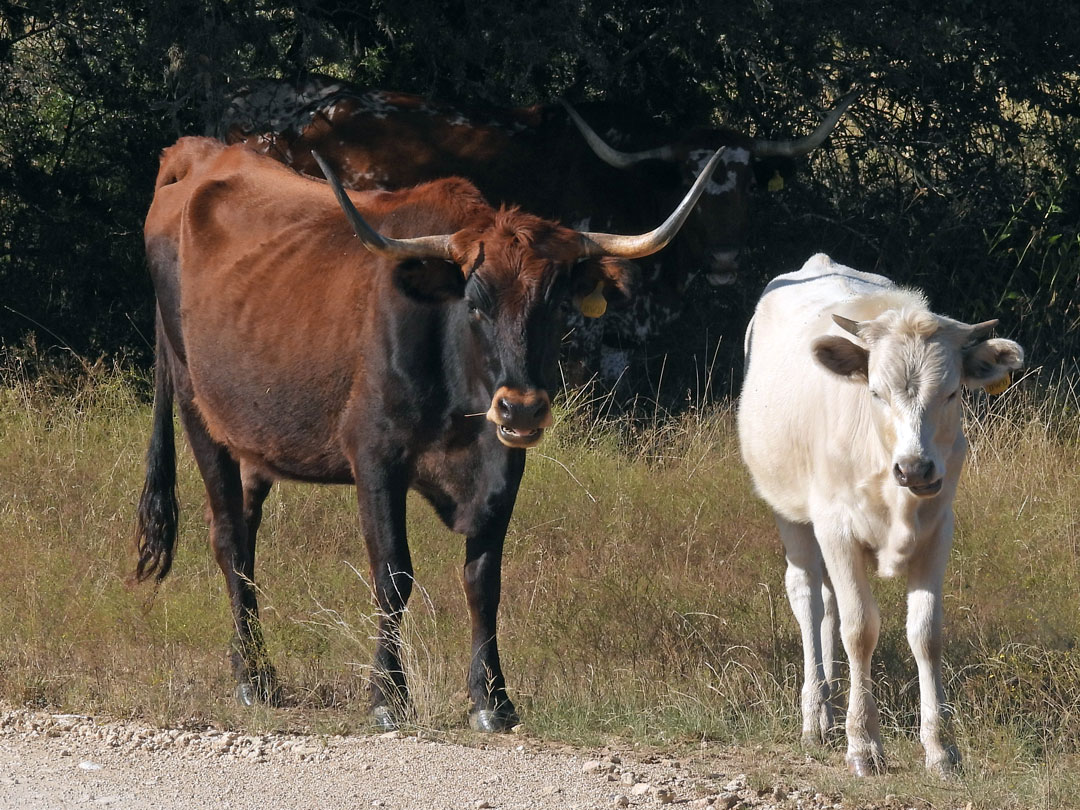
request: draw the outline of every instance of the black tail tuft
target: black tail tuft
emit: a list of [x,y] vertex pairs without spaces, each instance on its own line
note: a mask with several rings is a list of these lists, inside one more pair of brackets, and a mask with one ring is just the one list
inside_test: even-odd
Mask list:
[[156,581],[162,580],[171,569],[178,526],[178,502],[176,492],[176,462],[173,420],[173,389],[163,331],[159,322],[157,329],[157,339],[155,373],[155,389],[152,432],[146,459],[146,476],[137,511],[136,537],[138,560],[134,578],[141,582],[156,574]]

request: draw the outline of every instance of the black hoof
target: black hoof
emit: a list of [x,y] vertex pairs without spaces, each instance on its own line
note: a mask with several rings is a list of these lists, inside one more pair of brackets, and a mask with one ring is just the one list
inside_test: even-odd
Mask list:
[[511,710],[474,709],[469,716],[470,725],[474,730],[489,733],[501,733],[510,731],[514,726],[519,724],[520,720],[515,711]]

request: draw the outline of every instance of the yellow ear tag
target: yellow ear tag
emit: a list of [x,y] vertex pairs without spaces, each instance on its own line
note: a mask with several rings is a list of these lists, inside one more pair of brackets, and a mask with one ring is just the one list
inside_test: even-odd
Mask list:
[[783,178],[777,169],[766,185],[769,192],[778,192],[784,188],[784,182]]
[[597,284],[594,290],[588,295],[578,300],[578,306],[583,315],[590,318],[600,318],[606,311],[607,303],[603,293],[605,282],[601,280]]
[[1005,376],[994,382],[984,386],[984,390],[990,395],[995,396],[1002,394],[1011,384],[1011,374],[1007,373]]

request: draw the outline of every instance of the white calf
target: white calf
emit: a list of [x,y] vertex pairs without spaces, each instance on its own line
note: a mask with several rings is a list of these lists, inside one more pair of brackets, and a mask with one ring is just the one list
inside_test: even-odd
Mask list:
[[746,338],[748,365],[738,416],[742,452],[757,489],[773,509],[787,556],[786,587],[804,647],[803,740],[820,742],[832,725],[833,642],[837,616],[851,671],[846,723],[849,767],[860,776],[885,766],[877,710],[871,691],[870,660],[878,638],[880,616],[869,586],[867,566],[874,562],[880,576],[906,575],[908,595],[907,637],[918,666],[921,703],[920,735],[929,769],[946,773],[958,759],[954,748],[943,741],[944,698],[941,680],[941,593],[954,522],[952,503],[967,447],[963,433],[959,388],[991,386],[1022,365],[1024,351],[1015,341],[986,338],[996,321],[971,326],[930,312],[922,293],[897,287],[887,278],[852,270],[819,253],[800,270],[774,278],[759,301]]

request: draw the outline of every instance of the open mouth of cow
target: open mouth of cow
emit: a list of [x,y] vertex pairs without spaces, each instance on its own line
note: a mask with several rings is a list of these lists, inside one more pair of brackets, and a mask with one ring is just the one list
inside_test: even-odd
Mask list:
[[939,493],[942,488],[943,483],[943,479],[939,479],[931,483],[907,487],[913,494],[920,497],[930,497]]
[[537,428],[529,430],[520,430],[499,424],[496,428],[498,438],[504,445],[515,448],[530,448],[535,446],[543,439],[544,428]]

